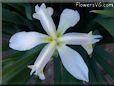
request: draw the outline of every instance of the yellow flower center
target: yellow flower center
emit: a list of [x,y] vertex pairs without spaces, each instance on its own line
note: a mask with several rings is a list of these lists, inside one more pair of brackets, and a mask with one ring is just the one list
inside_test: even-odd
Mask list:
[[61,46],[62,42],[57,39],[61,37],[61,33],[58,32],[56,35],[57,38],[54,38],[50,36],[46,37],[45,37],[42,39],[50,43],[53,41],[55,41],[57,46]]

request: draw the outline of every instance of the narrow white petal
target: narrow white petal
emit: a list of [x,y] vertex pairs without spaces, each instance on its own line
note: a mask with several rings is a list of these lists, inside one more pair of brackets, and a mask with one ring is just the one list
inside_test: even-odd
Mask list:
[[23,51],[28,50],[40,44],[45,43],[47,42],[43,40],[42,39],[42,38],[47,37],[49,36],[36,32],[28,32],[22,31],[24,32],[19,32],[14,34],[10,39],[9,41],[10,43],[9,42],[9,47],[15,50]]
[[52,16],[54,11],[52,7],[47,7],[47,10],[50,15],[51,16]]
[[35,71],[35,75],[38,75],[40,79],[43,79],[41,80],[45,79],[44,76],[45,78],[44,73],[43,75],[41,71],[44,69],[44,68],[46,64],[47,64],[54,52],[56,45],[55,47],[56,43],[54,42],[51,43],[46,45],[42,50],[34,63],[35,64],[31,66],[27,66],[31,69],[33,70],[31,70],[32,72],[30,73],[34,73]]
[[[46,45],[42,50],[39,55],[34,64],[37,65],[37,66],[42,68],[43,67],[45,66],[50,59],[53,54],[54,50],[55,50],[56,44],[57,43],[53,42],[51,43]],[[43,66],[43,65],[44,65],[44,66]]]
[[70,33],[64,34],[60,39],[59,37],[59,41],[60,41],[66,44],[73,45],[82,45],[82,47],[86,50],[89,55],[93,52],[93,49],[92,44],[97,43],[95,42],[101,41],[99,40],[103,37],[99,35],[92,35],[92,32],[88,32],[90,33]]
[[91,55],[92,51],[93,53],[93,48],[92,44],[97,43],[95,42],[99,42],[102,37],[101,35],[92,35],[92,31],[91,30],[88,34],[89,38],[88,36],[89,40],[88,43],[82,44],[82,47],[86,50],[89,55]]
[[49,35],[53,37],[56,37],[55,32],[56,34],[56,29],[55,25],[51,16],[53,13],[53,9],[51,8],[47,8],[46,9],[45,4],[43,4],[39,7],[37,4],[35,7],[36,14],[33,14],[33,17],[40,20],[41,23],[44,29],[48,34]]
[[43,2],[40,7],[40,8],[45,9],[46,7],[46,6]]
[[85,63],[83,59],[82,58],[79,53],[78,53],[74,50],[71,48],[64,45],[65,46],[59,47],[58,46],[58,51],[61,58],[63,64],[66,69],[71,75],[80,80],[87,81],[88,82],[89,81],[88,74],[88,68]]
[[78,11],[70,9],[67,9],[63,10],[63,11],[60,17],[60,22],[59,23],[58,30],[57,31],[62,34],[70,27],[72,27],[77,24],[77,23],[80,19],[80,15],[79,15]]
[[61,41],[65,43],[65,44],[76,45],[88,44],[90,42],[90,38],[88,34],[89,33],[66,33],[68,34],[64,34],[61,38],[58,39]]

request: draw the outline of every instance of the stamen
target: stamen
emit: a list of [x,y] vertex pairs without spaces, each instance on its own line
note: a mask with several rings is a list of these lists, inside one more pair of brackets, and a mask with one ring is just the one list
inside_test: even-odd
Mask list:
[[61,35],[61,32],[57,32],[56,36],[57,34],[57,38],[61,37],[62,33]]

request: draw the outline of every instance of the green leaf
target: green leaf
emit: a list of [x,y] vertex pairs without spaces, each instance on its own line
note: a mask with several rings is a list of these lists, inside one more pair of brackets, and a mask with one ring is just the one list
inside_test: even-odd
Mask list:
[[59,57],[58,56],[57,54],[56,57],[53,57],[54,59],[53,58],[54,62],[54,83],[56,84],[60,84],[61,82],[62,75],[61,74],[62,70],[61,72],[61,61]]
[[34,20],[32,18],[32,14],[31,5],[30,4],[26,4],[25,9],[25,13],[27,17],[29,20]]
[[108,74],[114,79],[114,74],[113,71],[114,73],[113,67],[110,66],[112,65],[110,65],[105,61],[101,59],[99,58],[101,57],[97,58],[97,60],[99,63]]
[[98,10],[93,10],[89,12],[97,13],[103,15],[107,17],[114,17],[114,8],[110,8],[110,9]]
[[10,36],[13,34],[15,34],[17,32],[22,31],[18,28],[17,27],[19,26],[9,24],[7,23],[3,23],[2,26],[2,30],[3,34],[5,34],[6,36],[6,34]]
[[94,72],[93,72],[97,80],[98,81],[93,83],[100,83],[105,84],[106,80],[104,79],[103,74],[102,75],[98,69],[97,65],[96,64],[96,60],[95,62],[94,55],[91,59],[90,63],[91,65],[91,67]]
[[[95,76],[94,70],[92,70],[92,69],[89,65],[88,69],[89,67],[89,80],[91,84],[94,83],[98,82],[97,81],[97,80]],[[90,65],[91,65],[91,64],[90,63]]]
[[[8,80],[9,85],[10,83],[13,84],[18,84],[16,83],[22,84],[26,84],[26,83],[31,76],[30,75],[30,71],[27,67],[25,68],[15,76],[9,81]],[[24,74],[23,75],[23,73],[24,73]]]
[[100,16],[98,16],[95,20],[95,21],[105,28],[114,38],[114,18],[104,18]]
[[14,3],[16,4],[12,3],[3,3],[3,7],[7,9],[10,9],[10,7],[15,8],[12,10],[16,9],[14,10],[18,12],[18,13],[22,13],[24,16],[24,8],[25,8],[23,3]]
[[[113,57],[102,49],[99,48],[94,50],[94,53],[93,52],[95,59],[98,61],[99,64],[103,67],[104,70],[106,71],[111,77],[114,78],[114,73],[113,72],[114,72],[113,67],[110,64],[107,63],[107,59],[110,59],[110,61],[114,61],[114,57]],[[99,50],[98,50],[99,49]]]
[[63,67],[62,70],[62,79],[61,83],[64,84],[64,83],[67,84],[82,84],[82,81],[79,80],[75,78]]
[[27,21],[24,17],[17,13],[13,11],[11,11],[7,9],[3,8],[2,13],[2,20],[8,22],[16,24],[28,26],[26,24]]
[[[21,58],[15,62],[15,63],[10,66],[8,66],[8,67],[3,69],[3,75],[2,73],[3,77],[3,83],[5,83],[12,79],[13,77],[26,68],[28,64],[29,65],[32,61],[33,63],[34,58],[35,60],[35,55],[36,57],[39,51],[42,47],[44,45],[39,45],[41,46],[38,46],[29,51],[25,52],[25,54],[23,55],[18,56]],[[18,75],[18,77],[19,77],[19,76]]]
[[101,47],[100,46],[96,46],[95,48],[94,46],[94,52],[95,54],[100,56],[100,58],[104,59],[106,61],[110,60],[111,61],[114,63],[114,56],[113,55],[109,53]]
[[2,59],[2,61],[3,69],[6,65],[7,67],[9,63],[15,63],[15,60],[16,62],[19,58],[20,60],[20,55],[22,55],[26,52],[22,52],[15,51],[11,52],[10,53],[10,54]]

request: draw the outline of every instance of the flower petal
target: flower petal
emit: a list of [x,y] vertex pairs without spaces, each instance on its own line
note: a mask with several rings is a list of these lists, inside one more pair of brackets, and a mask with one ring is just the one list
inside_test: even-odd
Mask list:
[[87,81],[88,82],[89,81],[88,76],[88,68],[85,63],[83,59],[82,58],[79,53],[76,52],[76,51],[69,47],[64,45],[65,46],[59,47],[58,46],[58,51],[61,58],[63,64],[66,69],[71,75],[80,80]]
[[47,10],[50,15],[51,16],[52,16],[54,11],[52,7],[47,7]]
[[88,43],[82,44],[82,47],[86,50],[89,55],[91,55],[92,51],[93,53],[93,48],[92,44],[97,43],[95,42],[99,42],[102,37],[101,35],[92,35],[92,31],[91,31],[88,33],[89,39]]
[[90,42],[90,38],[87,33],[68,33],[64,34],[61,38],[58,39],[61,41],[65,43],[66,44],[74,45],[78,45],[85,44],[86,42],[86,44]]
[[70,33],[64,34],[60,39],[59,37],[59,41],[66,43],[64,44],[77,45],[82,45],[82,47],[86,50],[89,55],[91,54],[93,50],[92,45],[92,44],[97,42],[101,40],[99,39],[103,36],[97,35],[92,35],[92,32],[88,32],[90,33]]
[[78,11],[70,9],[67,9],[63,10],[63,11],[60,17],[60,22],[59,23],[58,30],[57,31],[62,34],[70,27],[72,27],[76,24],[78,24],[76,23],[80,20],[80,16],[78,12]]
[[53,37],[57,37],[56,36],[55,32],[56,34],[56,29],[55,25],[51,16],[53,13],[53,9],[50,7],[46,8],[45,4],[43,4],[39,7],[37,4],[35,7],[35,11],[37,12],[33,14],[33,17],[40,20],[41,23],[44,29],[48,34],[49,35]]
[[38,73],[40,74],[36,74],[38,75],[40,80],[45,80],[45,76],[44,73]]
[[45,76],[42,74],[41,73],[41,72],[50,59],[54,52],[56,43],[54,42],[51,43],[46,45],[40,53],[35,62],[34,61],[34,65],[27,66],[31,69],[32,69],[31,74],[30,72],[31,76],[35,71],[35,75],[38,75],[40,79],[44,79]]
[[89,55],[91,55],[93,51],[93,47],[92,44],[82,44],[82,47],[86,50]]
[[28,32],[22,31],[24,32],[19,32],[14,34],[10,39],[9,41],[10,43],[9,42],[9,47],[15,50],[23,51],[28,50],[40,44],[45,43],[47,42],[43,40],[41,40],[45,37],[49,37],[45,35],[37,32]]

